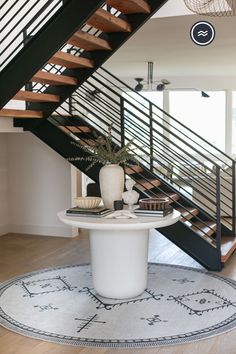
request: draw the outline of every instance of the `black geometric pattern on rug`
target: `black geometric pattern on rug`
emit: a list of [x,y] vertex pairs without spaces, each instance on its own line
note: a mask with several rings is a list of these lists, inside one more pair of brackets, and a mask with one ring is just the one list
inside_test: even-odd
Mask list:
[[18,333],[40,339],[60,343],[81,346],[136,348],[154,347],[165,345],[191,342],[223,333],[236,327],[236,282],[205,271],[179,266],[150,263],[148,267],[148,287],[141,295],[135,298],[120,300],[104,298],[96,293],[93,287],[90,265],[73,265],[41,270],[20,276],[10,280],[0,285],[0,323],[5,327]]
[[59,308],[52,305],[54,304],[50,303],[49,304],[43,305],[34,305],[34,308],[38,308],[39,310],[39,312],[41,312],[53,310],[58,310]]
[[20,286],[24,289],[26,294],[22,296],[28,296],[32,297],[38,295],[46,294],[54,292],[69,290],[70,291],[74,290],[77,287],[73,287],[67,283],[65,276],[60,276],[60,275],[53,278],[42,279],[34,281],[29,281],[25,282],[23,281],[18,284]]
[[103,324],[107,323],[104,321],[99,321],[99,315],[97,314],[93,314],[95,315],[92,315],[87,318],[83,319],[79,318],[75,318],[76,321],[81,321],[81,323],[78,328],[77,331],[78,333],[85,329],[89,329],[94,323]]
[[167,322],[166,320],[162,320],[159,315],[155,315],[157,314],[153,315],[153,317],[145,318],[141,317],[140,319],[142,320],[146,320],[147,324],[147,325],[151,325],[151,326],[158,323],[163,322]]
[[172,281],[177,282],[180,284],[192,283],[196,282],[195,281],[187,279],[188,278],[182,278],[178,279],[172,279]]
[[116,307],[119,307],[123,305],[134,304],[140,302],[151,300],[156,300],[156,301],[160,300],[163,295],[164,294],[155,294],[154,291],[147,289],[143,292],[143,294],[133,299],[127,300],[117,300],[111,299],[109,300],[102,297],[98,294],[96,292],[93,288],[84,287],[83,289],[78,292],[87,294],[97,305],[96,309],[100,309],[103,308],[107,310],[110,310]]
[[208,290],[210,289],[202,289],[204,290],[193,293],[177,296],[170,296],[166,301],[174,301],[188,310],[190,315],[194,314],[200,316],[205,312],[222,309],[225,307],[233,306],[235,308],[236,302],[232,302],[226,298],[223,297],[216,293],[214,289]]

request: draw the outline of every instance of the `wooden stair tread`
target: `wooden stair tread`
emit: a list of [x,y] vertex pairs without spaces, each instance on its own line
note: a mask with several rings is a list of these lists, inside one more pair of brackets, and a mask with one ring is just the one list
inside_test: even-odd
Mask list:
[[214,234],[216,230],[216,223],[212,221],[204,221],[204,223],[200,221],[196,221],[198,222],[194,222],[190,228],[199,235],[202,236],[210,236]]
[[179,200],[180,198],[180,197],[177,193],[171,192],[167,192],[169,193],[164,194],[166,193],[159,193],[155,196],[158,198],[162,198],[169,197],[171,202],[172,203]]
[[188,207],[184,208],[178,207],[179,208],[174,208],[181,213],[182,217],[180,220],[183,221],[189,220],[193,218],[194,216],[198,215],[199,212],[198,209],[197,209],[193,207]]
[[113,32],[131,32],[132,29],[130,24],[124,20],[120,18],[115,16],[109,12],[108,12],[103,9],[98,9],[87,21],[86,23],[91,26],[96,28],[104,32],[110,33]]
[[144,13],[150,13],[150,6],[143,0],[128,0],[130,1],[124,0],[106,0],[106,2],[108,5],[113,7],[118,10],[124,14]]
[[89,127],[85,126],[59,126],[59,128],[67,133],[87,133],[91,132],[91,129]]
[[20,91],[11,99],[16,100],[34,102],[60,102],[60,97],[56,95],[52,94],[46,94],[29,91]]
[[78,31],[66,42],[69,44],[83,49],[87,51],[106,50],[110,50],[112,49],[109,43],[105,40],[87,33],[82,31]]
[[136,181],[136,185],[138,189],[142,190],[146,190],[151,189],[157,187],[161,185],[161,182],[157,179],[152,179],[148,180],[144,179],[139,179]]
[[221,241],[221,260],[223,263],[227,261],[228,259],[232,254],[235,251],[236,247],[236,238],[233,236],[222,236]]
[[62,51],[54,54],[53,57],[47,62],[54,64],[66,67],[71,69],[75,68],[79,68],[83,67],[88,68],[92,68],[94,67],[94,63],[93,60],[70,54],[71,53],[62,52]]
[[30,81],[33,82],[38,82],[43,84],[56,85],[76,85],[77,83],[77,79],[73,77],[63,75],[59,75],[47,72],[41,71],[39,71],[34,75]]
[[129,175],[136,174],[134,173],[139,173],[143,172],[143,168],[137,165],[133,165],[135,166],[125,167],[125,173]]
[[42,111],[28,110],[10,109],[3,109],[1,110],[0,111],[0,116],[4,117],[19,118],[41,118],[43,117],[43,113]]

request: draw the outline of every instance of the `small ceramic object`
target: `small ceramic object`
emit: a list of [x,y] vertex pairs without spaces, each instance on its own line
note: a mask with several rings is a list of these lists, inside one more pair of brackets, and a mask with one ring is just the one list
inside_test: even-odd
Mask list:
[[136,204],[139,198],[139,193],[133,190],[133,188],[136,183],[134,180],[130,179],[128,180],[127,180],[125,184],[127,191],[122,193],[122,197],[124,201],[125,204],[128,204],[128,208],[131,210],[133,209],[133,205]]
[[80,208],[84,209],[88,209],[97,208],[101,202],[102,199],[100,197],[96,197],[90,196],[92,197],[80,197],[74,198],[76,205],[77,206]]
[[123,208],[123,200],[115,200],[114,203],[114,209],[117,210],[122,210]]

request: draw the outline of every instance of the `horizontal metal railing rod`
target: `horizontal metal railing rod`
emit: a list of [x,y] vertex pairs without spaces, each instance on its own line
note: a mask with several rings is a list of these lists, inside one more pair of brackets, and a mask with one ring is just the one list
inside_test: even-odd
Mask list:
[[[119,101],[116,100],[110,95],[106,92],[101,90],[100,88],[93,83],[89,81],[86,83],[88,84],[94,89],[92,90],[97,90],[108,100],[105,100],[108,106],[110,101],[116,105],[117,107],[116,111],[120,111],[120,98],[119,96]],[[83,89],[85,87],[87,88],[84,83],[80,88]],[[77,94],[77,92],[74,93]],[[112,107],[114,107],[113,105]],[[99,96],[98,97],[99,99]]]
[[[92,106],[95,107],[97,109],[96,113],[96,117],[99,119],[103,119],[104,122],[104,119],[102,118],[97,114],[98,112],[103,114],[103,116],[105,115],[109,117],[107,118],[111,120],[113,119],[113,122],[117,124],[118,126],[119,124],[119,120],[114,120],[114,116],[110,115],[110,114],[108,115],[107,112],[102,109],[101,106],[96,105]],[[88,110],[91,112],[89,113],[93,112],[93,116],[94,114],[95,116],[94,111],[91,111],[91,110],[88,105],[84,105],[83,104],[84,109]],[[87,102],[86,98],[82,96],[80,96],[80,99],[86,104]],[[81,105],[81,101],[79,101],[76,99],[75,98],[75,102]]]
[[[201,201],[197,198],[195,199],[198,201],[200,201],[204,208],[205,205],[205,207],[207,206],[208,208],[208,210],[210,210],[214,213],[215,211],[205,204],[205,203]],[[206,197],[206,199],[212,203],[214,205],[215,205],[215,201],[212,201],[210,198]],[[195,188],[199,193],[200,195],[201,193],[204,198],[206,196],[201,192],[203,191],[201,191],[196,188]],[[186,189],[182,187],[182,189],[186,191],[187,192],[189,191],[185,190]],[[223,203],[225,202],[222,203],[227,205],[227,203]],[[157,160],[158,162],[160,161],[158,160]],[[159,172],[161,172],[160,169]],[[145,152],[146,154],[146,151]]]
[[[161,161],[158,162],[163,166],[161,167],[167,168],[168,172],[177,177],[181,181],[186,183],[186,179],[182,178],[185,177],[189,177],[188,172],[188,171],[185,167],[185,166],[178,165],[179,161],[180,160],[173,160],[173,155],[176,155],[177,159],[179,156],[171,150],[171,148],[167,146],[160,140],[155,136],[153,139],[163,150],[164,154],[160,154],[160,149],[156,150],[154,146],[154,155],[158,155],[163,159],[167,161],[171,165],[179,170],[183,176],[182,176],[176,172],[172,169],[168,169],[164,163],[163,165]],[[205,190],[214,196],[215,196],[214,192],[210,189],[205,184],[201,184],[197,179],[191,179],[193,180],[198,184],[201,186],[205,187]],[[132,128],[137,128],[135,130],[138,135],[136,136],[137,138],[141,136],[142,136],[143,131],[142,133],[135,124],[133,121],[132,126]],[[146,140],[141,140],[142,143],[146,143]],[[126,129],[128,129],[127,126]],[[169,153],[170,151],[171,155]],[[174,181],[173,178],[172,181]]]
[[[204,171],[200,170],[194,165],[192,161],[187,161],[183,158],[181,154],[177,154],[174,149],[172,149],[171,145],[165,144],[164,142],[157,138],[157,135],[159,135],[165,140],[164,138],[166,138],[163,134],[159,133],[160,134],[155,134],[153,137],[153,141],[159,145],[160,145],[166,150],[168,150],[175,159],[175,160],[178,165],[181,161],[183,163],[181,166],[177,165],[176,164],[176,168],[180,169],[182,172],[186,172],[185,176],[188,177],[188,173],[190,172],[184,168],[190,167],[196,172],[196,176],[198,173],[198,175],[203,177],[207,179],[212,183],[214,183],[214,179],[211,177],[206,176],[206,174]],[[132,121],[132,125],[136,124],[134,122],[134,121]],[[171,161],[173,164],[173,157]],[[175,145],[174,143],[175,147],[177,147],[176,143]],[[138,125],[139,129],[141,128]]]
[[[25,39],[26,41],[25,34],[28,28],[28,24],[21,29],[21,31],[17,33],[15,37],[9,42],[8,41],[7,46],[0,54],[1,55],[11,47],[18,38],[20,35],[22,38],[22,40],[18,41],[18,43],[12,50],[4,59],[0,66],[4,68],[5,64],[10,61],[11,57],[13,58],[20,49],[22,47],[25,45]],[[32,36],[33,32],[37,30],[41,25],[41,23],[45,21],[47,17],[51,17],[51,13],[57,8],[60,3],[62,3],[62,0],[58,0],[50,10],[50,12],[46,12],[46,14],[41,18],[39,23],[35,25],[27,35],[27,38]],[[36,1],[33,6],[30,8],[26,14],[24,14],[24,18],[33,10],[38,3]],[[56,0],[48,0],[48,3],[44,6],[43,10],[46,10],[51,3],[55,1]],[[17,23],[17,26],[15,23],[14,29],[21,23],[22,19],[21,17]],[[39,10],[36,16],[42,15],[44,11]],[[6,39],[8,38],[8,34],[7,33]]]
[[[129,97],[133,100],[137,102],[136,103],[142,106],[147,110],[148,110],[148,107],[143,104],[143,99],[159,110],[169,117],[172,118],[179,124],[187,129],[188,129],[188,133],[191,132],[195,135],[198,135],[187,128],[181,123],[177,120],[176,120],[171,116],[155,105],[144,97],[137,93],[138,96],[143,98],[139,101],[135,99],[133,95]],[[95,73],[102,77],[106,80],[110,82],[111,84],[122,92],[124,92],[120,87],[114,84],[115,83],[111,81],[99,73]],[[169,122],[168,125],[174,129],[174,130],[178,130],[178,132],[186,138],[189,138],[191,142],[195,142],[187,136],[183,134],[180,130],[175,127]],[[224,160],[222,160],[217,156],[211,153],[210,153],[213,157],[225,163],[226,164]],[[200,148],[208,152],[206,153],[209,153],[209,151],[205,148],[197,143],[195,144],[198,144]],[[163,121],[164,119],[161,117],[155,114],[154,110],[152,108],[152,110],[157,117]],[[127,95],[129,95],[129,92],[126,92]],[[133,91],[130,87],[128,88]],[[121,82],[123,81],[118,80]],[[197,151],[199,150],[194,149]],[[131,103],[130,100],[129,103]],[[104,69],[103,67],[102,70]],[[153,117],[153,113],[152,114]]]
[[[181,172],[182,172],[185,177],[189,177],[189,171],[187,166],[192,167],[196,169],[196,172],[198,172],[201,174],[202,171],[198,171],[196,166],[195,166],[190,162],[188,160],[187,164],[186,161],[182,156],[177,154],[174,150],[173,151],[169,145],[164,144],[164,142],[157,138],[156,134],[154,137],[153,135],[153,143],[157,143],[158,147],[161,146],[165,152],[165,156],[170,156],[169,161],[169,162]],[[138,134],[142,135],[144,134],[143,129],[141,132],[140,126],[136,125],[134,120],[131,119],[132,127],[135,127]],[[153,147],[154,151],[160,151],[155,149],[155,144]],[[183,162],[183,165],[179,165],[180,162]],[[148,138],[148,130],[146,134]],[[180,176],[176,173],[175,172],[176,176]],[[130,119],[126,119],[125,122],[129,120]],[[147,145],[146,141],[145,140],[144,141]],[[175,156],[175,160],[173,159]]]
[[[19,15],[20,11],[26,6],[29,1],[24,2],[18,11],[18,13],[16,14],[11,18],[9,20],[5,25],[3,28],[3,31],[12,21],[16,17],[20,19],[16,20],[18,21],[14,24],[14,28],[15,30],[18,26],[22,21],[22,20],[25,16],[29,15],[30,12],[36,7],[37,3],[34,2],[33,4],[24,16],[23,18],[21,17],[19,18]],[[19,33],[17,33],[15,37],[8,43],[6,48],[0,52],[0,55],[2,55],[11,45],[19,36]],[[9,33],[7,33],[2,39],[1,41],[2,43],[9,37]]]
[[[63,115],[60,111],[56,110],[57,116],[54,115],[50,117],[51,119],[51,121],[55,121],[56,122],[56,126],[60,126],[63,125],[60,119],[58,118],[63,118],[66,122],[66,124],[71,124],[71,126],[65,125],[64,126],[68,131],[74,135],[73,131],[72,127],[74,126],[74,121],[72,121],[70,116],[67,115],[70,114],[69,110],[64,107],[63,106],[63,111],[65,111],[65,115]],[[88,139],[91,139],[91,135],[83,132],[83,136],[87,136]],[[120,135],[120,131],[113,127],[113,131],[119,135]],[[78,139],[86,143],[86,138],[80,138]],[[118,144],[121,142],[115,137],[113,137]],[[70,126],[71,128],[72,130],[70,130]],[[106,122],[103,123],[106,124]],[[107,126],[108,128],[108,125]],[[102,135],[102,132],[101,133]]]
[[[20,19],[14,24],[14,28],[11,28],[11,31],[17,27],[25,17],[26,16],[29,14],[30,10],[27,11],[26,14],[22,14],[22,16],[23,17],[19,18],[19,15],[20,13],[29,2],[29,0],[28,0],[24,2],[23,1],[21,6],[14,15],[10,15],[10,12],[18,2],[18,1],[15,2],[2,17],[0,20],[0,21],[4,18],[9,18],[9,19],[1,29],[0,33],[1,32],[4,31],[7,27],[7,26],[11,24],[16,17]],[[9,36],[9,33],[7,33],[5,37],[2,38],[1,42],[3,43],[5,39]],[[31,9],[35,7],[37,5],[37,1],[36,4],[35,2],[31,8]],[[16,35],[19,36],[19,33]]]
[[[204,193],[203,195],[201,191],[199,191],[199,194],[202,194],[203,198],[205,196]],[[93,87],[97,89],[97,86],[93,85]],[[132,112],[128,112],[132,114],[134,113]],[[228,205],[226,202],[225,204]],[[208,198],[207,198],[208,200],[210,199]],[[210,209],[209,206],[208,209]],[[224,204],[224,202],[222,203]],[[103,94],[103,91],[102,92]],[[118,102],[117,103],[118,105]],[[212,200],[211,201],[212,203]],[[203,204],[204,204],[204,203],[203,202]],[[214,203],[213,204],[214,206]],[[213,210],[212,211],[213,213]]]
[[[102,96],[100,94],[97,96],[96,95],[96,100],[101,103],[103,103],[103,106],[109,107],[109,110],[113,109],[112,110],[112,114],[113,112],[119,114],[120,114],[120,109],[119,105],[116,101],[112,99],[112,96],[109,101],[109,105],[108,106],[108,102],[105,98],[109,98],[109,96],[107,95],[102,94]],[[86,94],[91,94],[91,89],[87,88],[88,87],[81,86],[81,90],[82,92],[86,92]],[[97,88],[93,85],[91,85],[95,91]],[[75,97],[79,94],[78,93],[76,93],[72,95]],[[114,102],[116,105],[115,107],[113,104]],[[105,96],[104,100],[102,97],[103,96]],[[89,101],[88,104],[91,104]],[[94,105],[94,102],[93,103]]]
[[[96,90],[97,87],[93,85],[93,86]],[[129,111],[130,114],[133,114],[133,112]],[[142,131],[143,134],[143,131],[144,130],[140,130],[140,133]],[[108,94],[107,96],[106,94],[107,98],[109,98]],[[132,124],[135,124],[133,120]],[[196,167],[193,165],[192,163],[192,167]],[[94,107],[94,103],[93,101],[93,105]],[[116,102],[117,104],[118,106],[118,102]],[[114,102],[114,101],[112,98],[113,102]],[[186,165],[186,160],[185,163]],[[104,113],[106,113],[105,111]],[[106,103],[107,105],[107,102]]]
[[[88,89],[85,94],[86,95],[79,94],[73,95],[73,99],[79,104],[79,99],[83,99],[83,100],[87,105],[88,106],[92,106],[97,109],[103,111],[106,116],[115,116],[117,117],[117,121],[119,122],[119,112],[118,112],[113,108],[115,107],[110,107],[115,110],[114,111],[114,115],[112,114],[113,110],[110,112],[112,110],[106,111],[105,108],[107,108],[107,107],[104,100],[100,97],[96,98],[95,102],[89,102],[88,97],[87,99],[86,94],[91,94],[91,93]],[[84,89],[80,90],[83,91],[83,90]]]
[[[163,192],[166,196],[168,194],[163,190],[160,188],[158,188],[159,192],[160,190],[162,194]],[[208,226],[205,222],[201,220],[202,224],[210,228],[210,229],[212,228]],[[200,232],[201,231],[202,234],[204,234],[204,231],[196,226],[197,230],[198,228]],[[181,206],[183,206],[179,203],[178,202],[178,201],[173,200],[173,201]],[[148,191],[152,193],[151,194],[157,195],[158,194],[151,192],[153,191]],[[60,114],[63,118],[63,114],[62,116],[60,112]],[[140,148],[139,146],[136,147]],[[156,187],[155,185],[152,186]],[[87,133],[88,137],[89,137],[89,136]],[[213,229],[212,229],[213,231],[215,230]],[[151,183],[150,180],[149,182]],[[214,240],[213,237],[212,239]],[[148,182],[148,179],[147,180]]]
[[[173,198],[169,196],[167,192],[159,187],[158,186],[158,190],[166,196],[167,196],[176,204],[180,207],[182,207],[182,205],[177,199],[177,201],[173,199]],[[193,216],[197,219],[195,220],[201,221],[202,225],[206,226],[207,227],[211,230],[215,232],[214,228],[210,227],[205,221],[201,219],[196,215],[197,216]],[[192,224],[191,221],[188,220],[189,222],[190,223],[196,227],[196,229],[202,232],[202,234],[208,236],[207,233],[202,230],[201,228],[196,225]],[[158,196],[158,194],[154,192],[149,190],[149,194],[151,194],[151,196],[156,197]],[[216,240],[211,236],[209,236],[212,240]],[[188,226],[187,224],[186,226]]]
[[[197,194],[201,195],[206,198],[208,202],[209,202],[213,205],[215,205],[215,200],[210,199],[209,197],[205,197],[205,196],[202,191],[197,189],[196,187],[195,190],[199,193]],[[195,201],[196,202],[197,200],[197,202],[201,201],[201,203],[204,207],[208,207],[208,210],[212,210],[210,211],[213,213],[216,211],[214,210],[209,206],[208,206],[198,198],[196,196]],[[177,184],[178,186],[182,188],[182,190],[189,194],[189,192],[184,187]],[[154,155],[153,157],[153,161],[156,162],[160,163],[160,159],[159,161]],[[161,172],[158,168],[157,168],[154,169],[158,171]],[[215,194],[211,194],[214,196],[215,196]],[[140,157],[141,157],[140,153],[139,156]],[[145,158],[144,161],[146,162]],[[165,166],[164,164],[163,166]],[[162,157],[163,159],[163,156]]]
[[[224,156],[229,160],[232,162],[233,161],[235,161],[225,153],[223,152],[205,139],[200,136],[200,135],[196,133],[192,130],[176,119],[168,113],[163,110],[159,107],[152,103],[153,107],[154,106],[164,114],[166,115],[174,121],[179,124],[190,132],[194,135],[200,140],[219,153]],[[117,81],[124,86],[125,85],[130,91],[134,91],[133,90],[130,86],[126,84],[107,70],[103,67],[99,68],[110,76],[116,81]],[[138,93],[137,93],[140,97],[148,102],[150,102],[150,101]]]
[[[93,86],[94,88],[98,88],[94,85]],[[208,191],[209,186],[206,190]],[[128,113],[132,113],[132,114],[134,113],[130,112]],[[222,196],[224,194],[223,192]],[[194,166],[194,165],[193,164],[193,166]],[[196,171],[197,171],[197,170],[196,169]],[[196,181],[197,181],[197,180],[196,179]],[[227,204],[227,203],[226,202],[226,204]]]
[[[184,140],[179,137],[164,125],[164,123],[162,124],[158,122],[156,122],[157,125],[163,129],[167,133],[186,145],[190,150],[194,150],[195,151],[190,144],[185,142]],[[123,98],[125,102],[130,105],[137,111],[141,114],[149,118],[149,114],[145,113],[139,108],[135,106],[129,101],[124,97]],[[194,159],[201,165],[205,167],[211,172],[214,174],[214,170],[211,169],[203,164],[203,162],[197,159],[197,158],[190,154],[188,154],[188,156]],[[212,160],[207,157],[207,156],[200,152],[197,153],[206,160],[207,160],[213,164],[211,165],[217,166],[217,164]],[[105,87],[109,88],[112,93],[117,95],[118,96],[123,97],[118,94],[113,89],[108,86],[104,84]],[[146,121],[145,123],[142,119],[142,124],[149,126],[149,125]],[[177,145],[176,144],[181,151],[186,153],[186,151],[181,148]],[[101,85],[102,83],[102,82],[96,78],[96,82],[97,80]],[[169,141],[173,143],[174,142],[169,139]],[[139,119],[141,122],[141,119],[140,118],[136,118]],[[94,75],[93,78],[94,79],[95,79]],[[155,131],[155,129],[152,130]]]
[[[111,122],[108,124],[109,123],[95,113],[92,109],[86,106],[81,102],[78,104],[80,104],[80,108],[86,109],[90,114],[104,124],[108,126],[110,126],[108,125],[112,123]],[[93,120],[92,123],[95,123]],[[113,130],[115,129],[113,126]],[[118,133],[120,134],[120,130]],[[116,123],[115,121],[114,123]],[[119,125],[118,123],[117,125]]]
[[[141,152],[145,152],[146,154],[146,151],[142,149],[141,149],[140,148],[140,147],[136,145],[137,148],[139,148],[139,150],[143,151]],[[103,123],[106,123],[104,121],[103,119]],[[158,160],[155,161],[160,162]],[[140,157],[140,156],[139,155],[139,157]],[[145,161],[145,160],[144,159],[144,161]],[[203,202],[203,204],[204,204],[204,203]]]
[[[0,21],[2,21],[5,17],[6,19],[9,13],[14,7],[18,2],[20,0],[17,0],[13,1],[11,5],[4,13],[0,18]],[[4,6],[8,3],[9,0],[7,0],[0,6],[0,10],[2,10]],[[6,26],[6,24],[1,30],[0,32],[2,32]],[[25,2],[27,3],[30,1],[28,0]],[[13,18],[15,17],[11,17],[11,21],[12,19]],[[23,1],[22,4],[24,4]],[[18,11],[19,13],[19,10]]]
[[[25,25],[25,30],[26,30],[37,20],[39,15],[45,11],[55,0],[47,0],[47,4],[46,2],[44,5],[43,4],[40,10],[40,13],[38,13],[35,15],[28,21],[26,27]],[[63,4],[63,0],[61,0],[57,3],[58,5],[61,1]]]
[[[8,0],[5,0],[2,4],[1,6],[0,4],[0,10],[2,10],[4,6],[8,3]],[[4,14],[0,19],[0,21],[4,18],[5,14],[4,12]],[[19,0],[14,1],[16,2]]]

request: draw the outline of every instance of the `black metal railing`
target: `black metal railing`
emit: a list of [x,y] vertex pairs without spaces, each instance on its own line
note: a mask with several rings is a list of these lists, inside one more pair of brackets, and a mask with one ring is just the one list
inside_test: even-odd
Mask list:
[[20,51],[24,46],[47,22],[60,8],[63,4],[63,0],[38,0],[34,1],[26,0],[19,1],[17,0],[13,1],[5,0],[0,8],[1,17],[0,20],[1,43],[0,52],[0,71],[2,71],[6,66]]
[[[121,146],[131,139],[136,150],[137,158],[144,170],[139,176],[148,181],[151,179],[146,177],[148,172],[152,179],[158,178],[165,183],[158,188],[158,193],[168,194],[163,186],[166,182],[173,191],[177,191],[181,197],[177,202],[174,198],[175,205],[180,207],[189,212],[187,205],[196,205],[200,211],[199,215],[192,214],[194,220],[201,222],[200,226],[194,226],[194,230],[208,242],[220,251],[221,237],[221,223],[223,218],[224,224],[230,232],[235,233],[235,161],[223,152],[202,138],[173,117],[133,90],[103,68],[101,68],[88,79],[73,95],[71,99],[66,101],[55,113],[50,119],[55,125],[62,125],[60,118],[64,118],[64,130],[76,141],[80,140],[85,142],[91,138],[91,134],[83,134],[84,138],[80,139],[73,131],[72,127],[75,123],[74,116],[81,118],[97,131],[102,133],[107,132],[109,125],[113,126],[112,132],[114,143]],[[182,219],[187,227],[192,228],[193,226],[183,214]],[[202,226],[211,229],[213,236],[209,236],[207,231],[204,231]],[[155,196],[156,192],[150,190],[146,195]],[[212,221],[213,227],[209,226],[206,220]],[[228,168],[224,172],[224,167]]]

